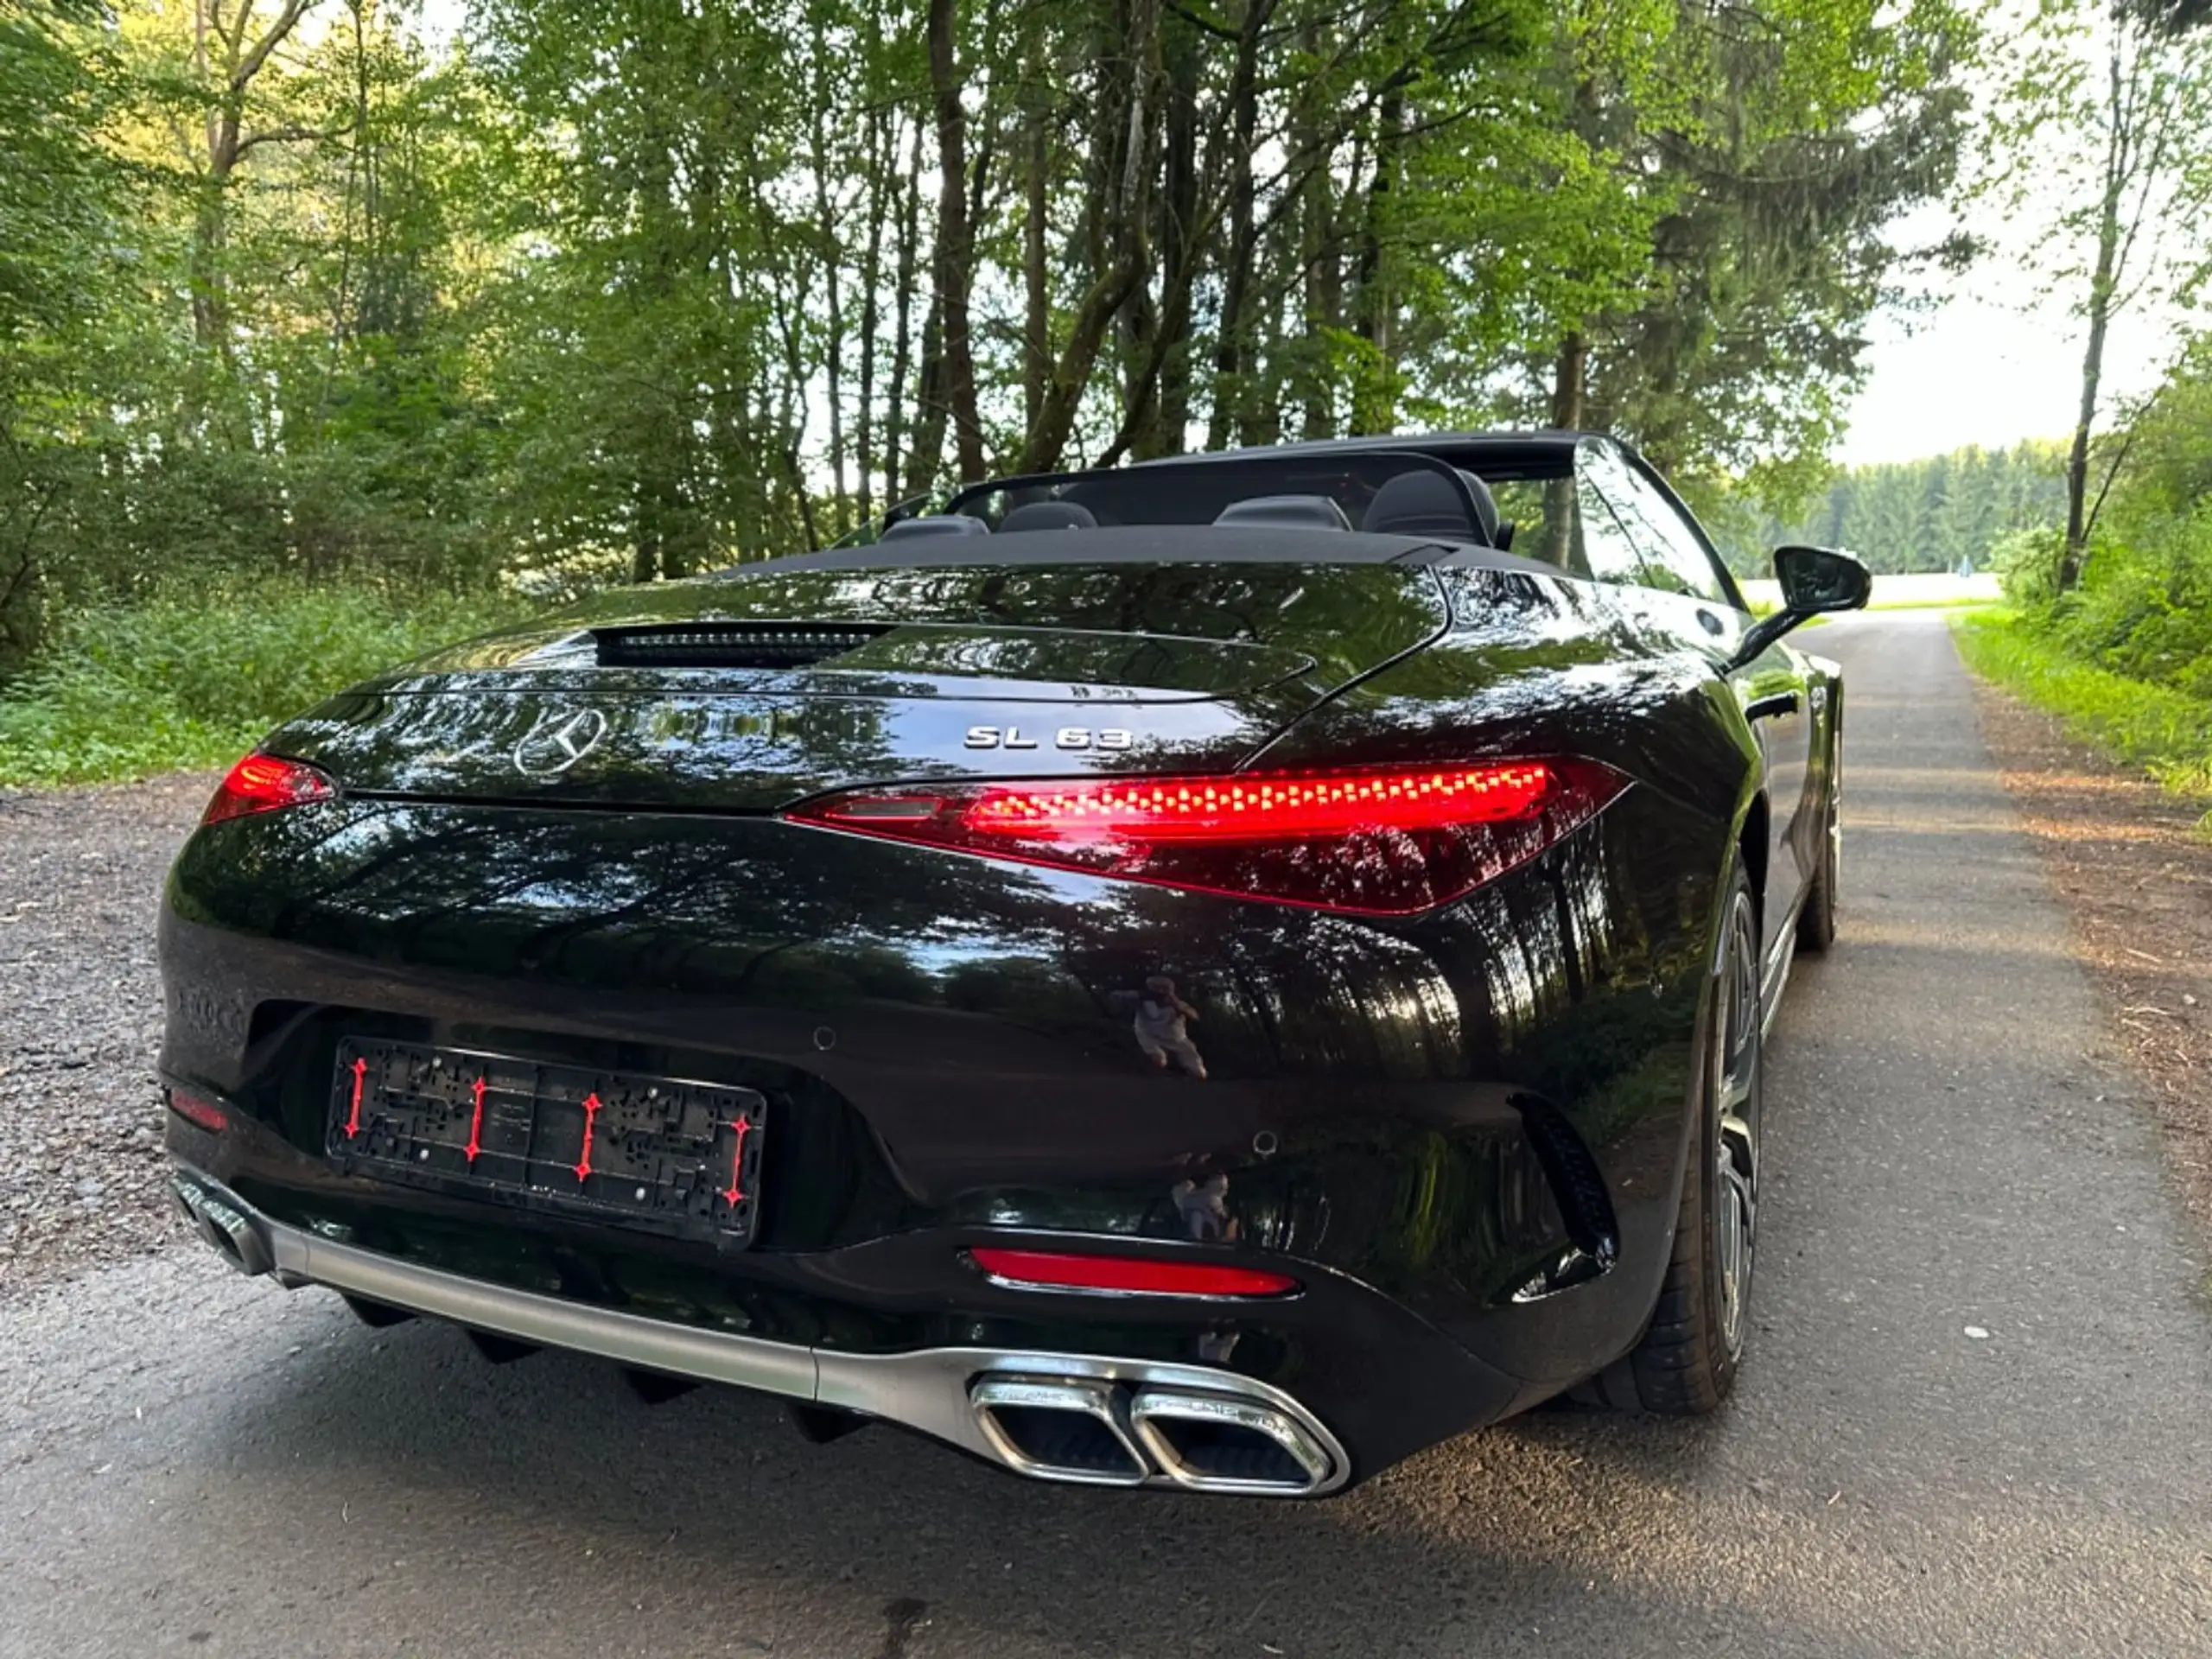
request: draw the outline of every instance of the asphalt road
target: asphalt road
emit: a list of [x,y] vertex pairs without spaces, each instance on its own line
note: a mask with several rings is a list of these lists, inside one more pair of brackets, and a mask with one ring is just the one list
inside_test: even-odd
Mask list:
[[1829,958],[1801,964],[1771,1049],[1770,1164],[1751,1352],[1731,1408],[1700,1425],[1548,1413],[1436,1449],[1338,1502],[1297,1506],[1028,1485],[886,1430],[811,1448],[765,1402],[709,1390],[646,1408],[604,1367],[545,1354],[495,1370],[450,1329],[364,1330],[329,1295],[237,1280],[196,1249],[105,1270],[0,1313],[0,1654],[769,1655],[910,1659],[941,1655],[2212,1655],[2212,1315],[2145,1116],[2118,1072],[2051,894],[1976,736],[1967,684],[1940,618],[1907,613],[1832,625],[1806,638],[1851,668],[1845,937]]

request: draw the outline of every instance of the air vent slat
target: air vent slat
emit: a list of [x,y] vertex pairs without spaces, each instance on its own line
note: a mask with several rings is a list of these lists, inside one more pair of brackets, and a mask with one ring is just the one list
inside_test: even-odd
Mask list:
[[891,630],[887,626],[760,623],[699,623],[594,630],[598,664],[611,667],[685,667],[746,669],[785,669],[818,664],[860,648]]

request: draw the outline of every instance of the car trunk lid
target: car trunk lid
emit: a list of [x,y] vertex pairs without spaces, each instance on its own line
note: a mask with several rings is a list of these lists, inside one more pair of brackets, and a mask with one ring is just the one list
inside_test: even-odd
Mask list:
[[269,748],[324,767],[353,794],[704,810],[767,810],[827,789],[868,781],[1071,772],[1103,767],[1176,771],[1233,765],[1335,690],[1436,636],[1449,613],[1433,574],[1398,565],[1163,564],[777,571],[604,594],[524,628],[458,645],[357,687],[277,732]]

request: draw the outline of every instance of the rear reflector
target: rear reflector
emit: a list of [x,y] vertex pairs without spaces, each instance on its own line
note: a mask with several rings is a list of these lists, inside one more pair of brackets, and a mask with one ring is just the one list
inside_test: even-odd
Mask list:
[[334,798],[338,790],[328,776],[313,766],[280,757],[257,753],[243,758],[223,779],[203,814],[202,823],[213,824],[238,817]]
[[200,1097],[181,1091],[172,1090],[168,1099],[169,1109],[197,1127],[211,1134],[220,1134],[227,1128],[227,1118],[221,1108]]
[[969,1251],[975,1263],[996,1281],[1025,1287],[1203,1297],[1273,1297],[1297,1291],[1299,1281],[1280,1273],[1224,1265],[1057,1253],[979,1246]]
[[1450,902],[1536,855],[1592,817],[1627,786],[1625,779],[1600,764],[1577,759],[1544,759],[1426,766],[1158,777],[1109,777],[889,787],[824,797],[789,810],[789,818],[823,828],[1162,885],[1357,913],[1405,916]]

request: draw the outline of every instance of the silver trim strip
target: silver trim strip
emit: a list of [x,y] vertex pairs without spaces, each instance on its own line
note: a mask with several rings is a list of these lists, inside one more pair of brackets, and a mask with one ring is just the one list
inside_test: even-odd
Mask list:
[[1786,925],[1777,967],[1771,976],[1770,984],[1761,991],[1764,1001],[1760,1028],[1762,1041],[1770,1036],[1779,1015],[1796,950],[1796,928],[1798,917],[1802,911],[1805,893],[1802,888]]
[[642,1367],[811,1401],[816,1396],[817,1377],[813,1351],[733,1332],[711,1331],[495,1286],[315,1236],[264,1220],[277,1268],[309,1281],[528,1342],[569,1349]]
[[[986,1375],[1179,1389],[1238,1398],[1284,1414],[1329,1459],[1329,1476],[1303,1495],[1322,1495],[1345,1484],[1351,1462],[1338,1440],[1290,1395],[1262,1381],[1211,1368],[1128,1358],[989,1348],[939,1348],[892,1354],[866,1354],[802,1346],[730,1332],[694,1327],[484,1282],[326,1238],[270,1220],[213,1179],[181,1165],[172,1173],[173,1189],[195,1215],[215,1203],[234,1209],[265,1242],[279,1282],[315,1284],[521,1340],[581,1352],[624,1363],[849,1410],[916,1429],[984,1459],[1014,1468],[980,1420],[969,1392]],[[1184,1487],[1166,1472],[1152,1472],[1147,1485]],[[1042,1478],[1066,1479],[1058,1471],[1042,1471]]]

